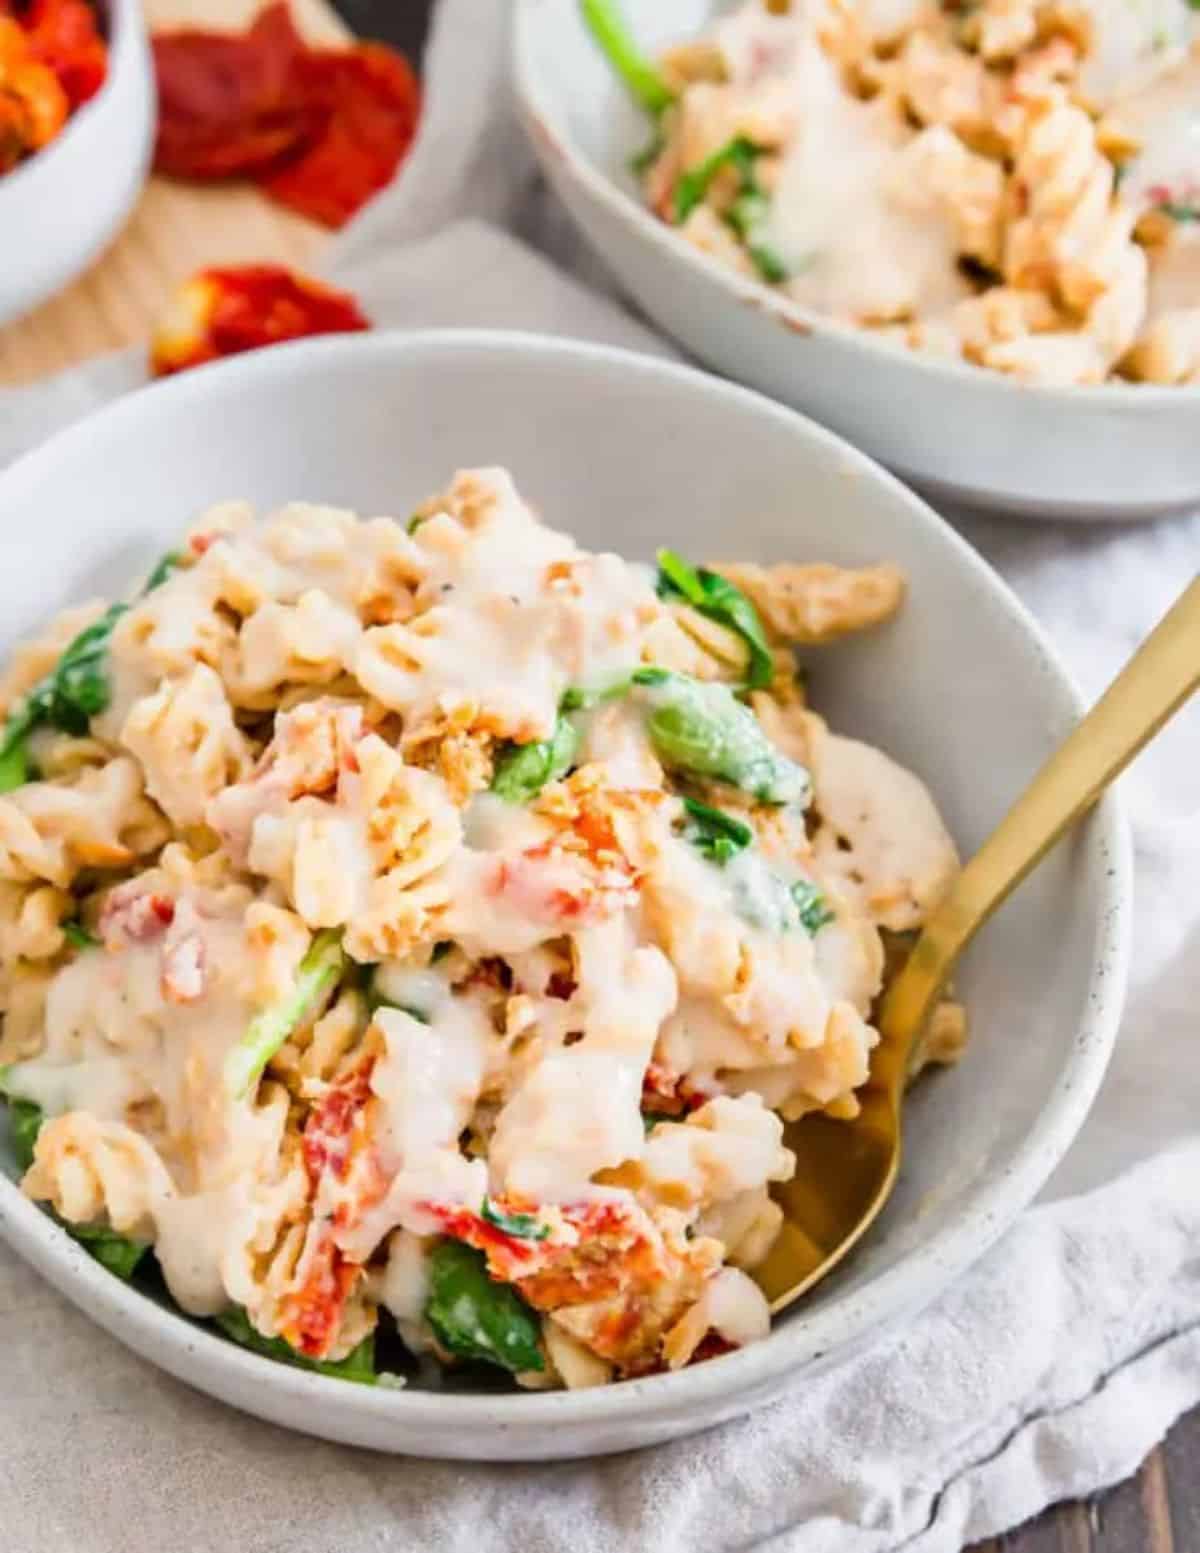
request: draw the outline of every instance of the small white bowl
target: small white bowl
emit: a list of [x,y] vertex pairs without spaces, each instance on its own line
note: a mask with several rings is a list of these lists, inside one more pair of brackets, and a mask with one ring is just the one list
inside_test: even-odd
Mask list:
[[[514,32],[515,83],[523,118],[543,170],[579,226],[644,311],[705,364],[819,418],[901,474],[940,496],[1035,517],[1122,520],[1151,516],[1200,502],[1200,389],[1123,385],[1063,389],[1027,386],[986,370],[903,351],[807,310],[700,253],[645,208],[629,170],[629,158],[649,140],[648,120],[632,108],[581,19],[578,0],[517,0]],[[635,34],[648,51],[699,32],[728,0],[623,0]]]
[[[975,848],[1078,713],[1077,695],[1033,620],[984,562],[915,496],[833,435],[759,396],[686,368],[595,346],[467,330],[460,333],[336,338],[259,352],[140,391],[58,436],[0,476],[0,651],[72,598],[123,588],[207,503],[237,494],[264,506],[298,497],[405,515],[457,466],[504,461],[549,522],[575,532],[585,544],[647,559],[664,543],[695,557],[822,558],[853,565],[892,557],[911,578],[908,608],[888,628],[811,657],[815,703],[842,729],[876,741],[927,778],[963,848]],[[500,1395],[374,1390],[289,1369],[243,1351],[110,1277],[15,1187],[12,1156],[0,1158],[0,1232],[57,1287],[128,1345],[188,1382],[274,1422],[377,1449],[460,1458],[535,1459],[613,1451],[665,1440],[748,1411],[798,1376],[837,1361],[931,1298],[992,1243],[1040,1188],[1081,1124],[1106,1065],[1121,1006],[1129,932],[1130,868],[1125,831],[1111,796],[1015,895],[974,946],[959,980],[974,1034],[962,1065],[923,1083],[911,1098],[908,1158],[896,1196],[861,1251],[757,1345],[684,1371],[582,1392]]]
[[107,0],[109,56],[108,75],[98,94],[73,114],[59,135],[46,147],[0,178],[0,324],[20,315],[67,284],[98,256],[129,213],[145,181],[153,144],[155,92],[145,24],[139,0]]

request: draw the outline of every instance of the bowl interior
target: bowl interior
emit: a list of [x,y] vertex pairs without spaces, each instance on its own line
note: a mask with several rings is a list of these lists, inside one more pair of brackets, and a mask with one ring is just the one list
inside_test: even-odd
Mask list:
[[[143,391],[69,432],[0,477],[0,604],[5,648],[71,599],[120,589],[208,503],[236,495],[266,506],[297,497],[402,517],[459,466],[505,463],[548,521],[589,545],[647,559],[664,542],[697,559],[822,559],[854,565],[892,558],[908,572],[912,593],[901,618],[877,633],[810,656],[814,703],[840,730],[875,741],[928,780],[963,851],[975,848],[1076,714],[1073,694],[1024,612],[975,553],[900,485],[834,437],[761,398],[691,371],[598,348],[468,333],[407,339],[386,335],[281,348]],[[815,1354],[843,1324],[834,1319],[884,1272],[921,1261],[935,1284],[942,1240],[1024,1158],[1026,1198],[1049,1170],[1082,1114],[1044,1126],[1049,1106],[1098,1082],[1108,1034],[1089,1025],[1111,898],[1115,820],[1105,807],[1015,895],[974,946],[958,983],[971,1015],[972,1042],[961,1066],[922,1083],[912,1100],[908,1153],[900,1185],[884,1219],[844,1270],[783,1319],[772,1341]],[[1048,1153],[1041,1176],[1030,1184],[1026,1156],[1034,1133]],[[1010,1217],[1022,1203],[1003,1207],[993,1193],[988,1211]],[[12,1178],[13,1158],[0,1141],[0,1167]]]

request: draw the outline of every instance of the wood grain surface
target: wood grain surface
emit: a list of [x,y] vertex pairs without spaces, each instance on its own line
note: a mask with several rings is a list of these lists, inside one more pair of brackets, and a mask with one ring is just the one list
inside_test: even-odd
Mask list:
[[[0,384],[24,381],[58,370],[94,354],[145,339],[165,297],[185,274],[206,263],[270,260],[310,264],[328,235],[319,227],[274,205],[251,188],[200,189],[152,178],[127,228],[95,266],[68,290],[16,324],[0,331]],[[976,1546],[972,1553],[1200,1553],[1200,1412],[1185,1417],[1130,1481],[1089,1501],[1058,1505],[1023,1527]],[[357,32],[386,38],[416,56],[424,39],[434,0],[335,0],[344,22],[323,0],[291,0],[305,31],[315,38],[343,37],[347,25]],[[212,25],[240,25],[257,7],[258,0],[145,0],[151,24],[166,25],[199,20]]]

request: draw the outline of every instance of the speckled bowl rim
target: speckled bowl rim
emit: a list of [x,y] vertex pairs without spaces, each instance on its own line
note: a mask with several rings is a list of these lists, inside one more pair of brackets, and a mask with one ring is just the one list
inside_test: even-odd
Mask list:
[[[1074,1139],[1100,1085],[1118,1028],[1130,952],[1132,868],[1129,834],[1115,794],[1110,791],[1095,810],[1088,843],[1103,864],[1087,1004],[1067,1060],[1036,1121],[1004,1170],[985,1181],[928,1244],[902,1254],[894,1266],[810,1316],[794,1315],[780,1322],[762,1342],[691,1368],[589,1390],[502,1395],[449,1393],[356,1386],[261,1358],[203,1329],[106,1272],[0,1174],[0,1234],[44,1276],[108,1331],[180,1379],[220,1397],[222,1381],[245,1392],[251,1385],[305,1406],[292,1416],[299,1421],[341,1415],[406,1425],[406,1435],[421,1424],[488,1433],[543,1424],[552,1456],[554,1427],[678,1418],[680,1412],[724,1402],[735,1410],[738,1397],[813,1362],[873,1339],[894,1319],[929,1302],[991,1245],[1037,1193]],[[472,356],[483,349],[495,355],[498,374],[511,356],[569,359],[634,376],[751,407],[760,416],[803,428],[869,485],[888,489],[930,527],[971,581],[1032,645],[1068,709],[1081,710],[1080,695],[1042,629],[999,576],[951,527],[893,476],[834,434],[758,393],[685,366],[611,347],[515,332],[466,329],[342,336],[281,346],[209,366],[135,392],[64,430],[0,474],[0,510],[38,482],[61,455],[89,443],[96,457],[108,431],[139,420],[147,392],[172,405],[185,425],[190,405],[219,396],[234,379],[267,385],[293,373],[319,374],[329,361],[413,353]]]
[[864,372],[883,356],[911,368],[913,372],[963,386],[979,386],[981,375],[996,390],[1027,397],[1045,406],[1047,413],[1060,413],[1074,406],[1111,409],[1151,416],[1168,407],[1191,401],[1200,410],[1200,386],[1114,383],[1062,387],[1028,383],[966,363],[897,348],[872,338],[870,332],[845,324],[783,297],[761,282],[743,276],[691,245],[590,162],[559,123],[533,62],[532,33],[538,23],[538,10],[547,0],[516,0],[511,42],[511,71],[521,114],[528,134],[559,162],[586,197],[604,207],[640,239],[674,261],[700,271],[742,305],[776,319],[788,333],[804,337],[830,337],[861,355]]

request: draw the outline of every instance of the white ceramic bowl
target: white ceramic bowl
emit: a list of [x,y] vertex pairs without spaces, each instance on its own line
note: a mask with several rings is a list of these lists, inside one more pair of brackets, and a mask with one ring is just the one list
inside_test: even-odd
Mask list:
[[[1078,712],[1076,695],[1034,622],[978,556],[899,483],[829,433],[758,396],[688,369],[597,347],[513,335],[467,333],[343,338],[269,350],[140,391],[55,438],[0,477],[0,621],[12,640],[73,598],[118,587],[170,544],[203,505],[236,494],[267,505],[297,496],[404,515],[459,465],[505,461],[548,519],[590,544],[649,559],[660,542],[695,556],[820,557],[851,564],[893,557],[911,577],[911,602],[895,624],[812,658],[815,700],[839,727],[876,741],[924,774],[964,848],[975,847]],[[1129,864],[1124,830],[1110,798],[1016,895],[975,945],[961,978],[974,1036],[962,1066],[925,1082],[912,1097],[909,1157],[895,1199],[861,1251],[758,1345],[685,1371],[585,1392],[499,1395],[373,1390],[288,1369],[251,1355],[138,1294],[104,1272],[11,1183],[11,1156],[0,1171],[0,1232],[54,1284],[118,1337],[177,1376],[266,1418],[344,1441],[426,1455],[514,1460],[604,1452],[668,1439],[748,1410],[805,1371],[835,1362],[929,1299],[989,1245],[1037,1191],[1079,1127],[1106,1065],[1121,1002],[1129,927]]]
[[0,178],[0,324],[21,314],[80,274],[108,243],[137,199],[149,165],[154,129],[154,85],[144,20],[139,0],[108,0],[109,68],[107,79],[95,97],[74,113],[60,134],[45,148]]
[[[644,208],[627,164],[649,139],[648,120],[631,106],[581,21],[578,0],[517,0],[513,68],[522,114],[543,170],[579,226],[643,310],[703,363],[819,418],[898,472],[938,495],[1033,516],[1120,520],[1149,516],[1200,501],[1200,389],[1121,385],[1068,389],[1024,386],[995,373],[897,350],[811,312],[701,254]],[[697,33],[730,0],[623,0],[638,39],[649,49]]]

